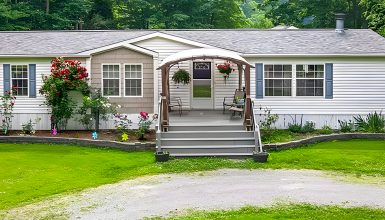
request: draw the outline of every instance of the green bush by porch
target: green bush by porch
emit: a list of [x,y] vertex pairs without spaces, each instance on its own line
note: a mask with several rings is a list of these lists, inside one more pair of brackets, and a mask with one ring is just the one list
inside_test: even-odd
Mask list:
[[251,160],[236,161],[218,158],[201,158],[179,159],[159,164],[155,163],[153,152],[137,152],[131,153],[115,150],[90,148],[74,146],[35,144],[0,144],[0,166],[2,170],[0,174],[0,209],[7,209],[21,204],[43,199],[48,196],[61,193],[75,191],[121,180],[133,178],[140,176],[162,173],[174,173],[213,170],[221,168],[236,168],[245,169],[268,168],[278,169],[282,168],[295,169],[308,169],[337,171],[357,176],[364,175],[374,176],[385,180],[385,141],[353,140],[351,141],[337,141],[317,144],[307,147],[271,153],[268,163],[264,164],[255,163]]

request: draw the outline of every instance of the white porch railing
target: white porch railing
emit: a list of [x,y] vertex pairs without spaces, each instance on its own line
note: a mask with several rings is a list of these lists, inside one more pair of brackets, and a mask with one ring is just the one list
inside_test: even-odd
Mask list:
[[161,129],[162,123],[162,96],[159,97],[158,106],[158,119],[157,123],[156,138],[157,148],[157,152],[162,152],[161,139],[161,135],[162,127]]
[[263,152],[263,147],[261,139],[260,128],[257,122],[256,117],[254,113],[254,103],[252,100],[251,110],[253,127],[254,131],[255,145],[255,151],[258,152]]

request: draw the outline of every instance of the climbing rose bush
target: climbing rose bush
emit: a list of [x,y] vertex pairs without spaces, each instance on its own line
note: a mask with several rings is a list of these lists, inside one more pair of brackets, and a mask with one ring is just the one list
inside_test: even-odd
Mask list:
[[71,118],[75,107],[75,102],[69,99],[68,94],[71,91],[80,91],[84,95],[89,95],[90,90],[86,80],[88,76],[87,69],[81,66],[81,62],[76,60],[66,60],[61,57],[51,60],[51,75],[43,77],[43,85],[39,92],[46,97],[45,104],[51,108],[51,129],[55,128],[59,130],[65,128],[69,118]]

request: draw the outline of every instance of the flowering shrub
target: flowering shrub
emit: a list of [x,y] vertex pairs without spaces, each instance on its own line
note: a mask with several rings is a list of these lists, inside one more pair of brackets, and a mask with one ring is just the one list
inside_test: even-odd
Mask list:
[[74,101],[70,100],[68,96],[69,91],[77,90],[83,93],[83,95],[89,95],[89,87],[86,81],[88,74],[86,68],[80,66],[81,62],[74,60],[65,60],[62,58],[56,58],[51,61],[51,75],[43,77],[43,85],[41,89],[40,88],[40,93],[44,95],[46,99],[45,104],[51,107],[51,129],[56,128],[65,128],[68,120],[72,115],[74,111],[75,105]]
[[89,96],[83,96],[83,103],[80,109],[79,113],[81,116],[80,122],[88,129],[91,129],[92,126],[94,126],[94,130],[97,131],[99,130],[100,119],[107,121],[111,114],[116,114],[117,109],[121,106],[110,103],[108,98],[102,97],[99,88],[96,91]]
[[8,135],[10,130],[12,126],[13,110],[16,98],[16,97],[14,94],[14,92],[15,88],[12,88],[12,90],[5,92],[4,96],[0,96],[1,104],[1,109],[0,114],[2,118],[2,123],[1,127],[4,135]]
[[217,68],[220,73],[223,73],[225,77],[228,77],[229,75],[233,70],[231,67],[231,64],[228,62],[225,63],[216,65]]
[[153,122],[153,121],[158,119],[158,115],[156,114],[153,115],[152,119],[150,119],[150,117],[148,113],[146,112],[140,112],[139,115],[139,121],[138,125],[139,127],[137,133],[138,137],[140,140],[144,140],[144,134],[147,133],[148,133],[149,129]]
[[128,120],[128,116],[124,114],[115,114],[114,117],[115,115],[114,121],[115,119],[115,125],[116,131],[117,129],[119,133],[123,134],[127,133],[132,124],[132,122],[129,118]]

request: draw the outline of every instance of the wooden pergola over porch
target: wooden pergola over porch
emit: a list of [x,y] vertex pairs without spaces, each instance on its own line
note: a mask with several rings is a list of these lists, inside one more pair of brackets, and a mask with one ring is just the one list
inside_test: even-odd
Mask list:
[[162,89],[160,105],[161,105],[160,113],[159,117],[160,123],[160,127],[162,131],[167,131],[169,126],[169,107],[168,105],[170,97],[169,90],[169,75],[171,67],[176,64],[180,62],[189,60],[206,59],[220,59],[224,60],[229,61],[237,65],[239,74],[239,82],[238,89],[241,90],[242,88],[242,76],[244,72],[245,90],[246,96],[245,100],[244,115],[244,125],[247,130],[251,130],[252,124],[252,118],[251,111],[252,105],[250,95],[250,71],[253,66],[247,62],[244,58],[233,52],[228,51],[219,49],[207,49],[203,48],[201,49],[196,49],[186,50],[172,55],[164,59],[158,68],[161,70],[161,77]]

